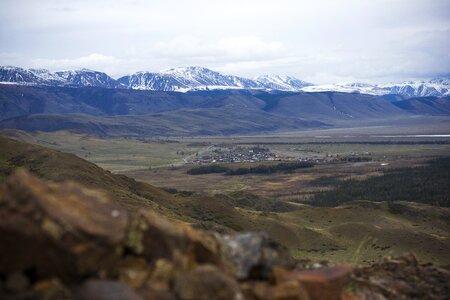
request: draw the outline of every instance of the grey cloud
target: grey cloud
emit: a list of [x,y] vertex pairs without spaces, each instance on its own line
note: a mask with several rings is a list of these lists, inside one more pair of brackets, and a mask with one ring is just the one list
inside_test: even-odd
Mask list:
[[294,1],[245,0],[214,1],[207,0],[123,1],[4,0],[0,5],[0,64],[16,64],[25,67],[46,67],[52,69],[87,67],[109,72],[116,76],[140,70],[158,70],[171,67],[191,65],[200,65],[243,76],[252,76],[264,73],[277,73],[291,75],[321,83],[351,80],[378,82],[435,76],[450,73],[450,2],[446,0],[340,0]]

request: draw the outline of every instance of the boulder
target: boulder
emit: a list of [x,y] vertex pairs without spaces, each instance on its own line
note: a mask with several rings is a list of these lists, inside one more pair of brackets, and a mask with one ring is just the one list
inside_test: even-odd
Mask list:
[[290,281],[294,280],[299,282],[307,292],[310,299],[321,300],[340,300],[344,288],[349,281],[353,269],[344,265],[339,266],[327,267],[311,270],[294,271],[288,274],[285,278],[286,281]]
[[100,192],[88,189],[72,182],[58,183],[46,183],[24,171],[18,171],[7,180],[0,198],[0,273],[9,273],[18,271],[31,270],[39,277],[50,277],[55,276],[67,280],[98,272],[107,273],[114,268],[121,254],[121,244],[124,239],[128,221],[128,215],[126,211],[113,203]]
[[151,270],[146,260],[139,257],[127,256],[119,263],[118,270],[118,276],[120,281],[123,282],[129,286],[136,289],[141,287],[149,276]]
[[248,232],[231,235],[215,235],[220,242],[221,251],[225,261],[229,264],[235,276],[241,280],[250,278],[255,279],[266,279],[270,278],[272,271],[272,267],[278,264],[285,264],[287,256],[283,252],[280,246],[269,240],[268,235],[263,232]]
[[267,281],[255,281],[245,282],[241,283],[241,289],[246,299],[253,300],[312,300],[312,298],[309,298],[308,294],[306,290],[298,281],[294,280],[280,282],[274,285]]
[[[157,261],[164,260],[169,262],[177,272],[183,272],[203,263],[222,264],[218,241],[211,234],[190,228],[188,224],[168,220],[148,209],[144,209],[134,212],[128,212],[108,199],[103,193],[85,188],[73,182],[53,183],[44,182],[22,170],[12,175],[3,187],[0,199],[0,274],[8,274],[13,272],[30,271],[38,278],[47,278],[56,277],[68,282],[84,278],[88,275],[95,275],[100,278],[116,277],[136,288],[142,284]],[[123,253],[129,253],[137,259],[123,258]]]
[[216,267],[212,265],[202,265],[189,272],[179,275],[175,282],[174,290],[179,299],[186,300],[207,300],[211,299],[222,300],[244,300],[243,295],[236,280],[224,273]]
[[132,289],[125,284],[121,282],[105,280],[88,280],[78,288],[74,291],[74,300],[145,300],[139,295]]
[[35,283],[34,288],[33,286],[34,297],[39,300],[72,300],[72,292],[56,278],[48,279],[41,280]]
[[21,272],[16,272],[9,274],[6,279],[5,288],[7,291],[14,292],[22,292],[28,289],[30,285],[30,281],[28,277],[24,274]]
[[220,264],[221,260],[218,243],[210,234],[192,229],[189,225],[178,222],[170,221],[149,210],[140,210],[134,214],[127,232],[126,246],[131,252],[144,258],[153,266],[158,260],[163,259],[171,261],[175,264],[176,268],[183,270],[192,268],[198,263],[207,263]]
[[277,285],[273,288],[272,293],[271,299],[276,300],[309,300],[308,292],[306,290],[299,282],[295,280],[287,281],[281,283]]

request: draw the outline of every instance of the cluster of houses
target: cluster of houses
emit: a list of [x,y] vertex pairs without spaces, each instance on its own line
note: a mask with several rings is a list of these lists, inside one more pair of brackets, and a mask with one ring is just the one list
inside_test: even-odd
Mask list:
[[[207,151],[203,153],[198,153],[191,159],[186,159],[186,162],[196,164],[225,163],[238,163],[249,162],[249,163],[265,161],[275,161],[288,160],[307,161],[317,163],[329,163],[346,161],[349,162],[362,162],[371,160],[371,153],[367,152],[361,153],[357,153],[353,152],[349,155],[341,156],[337,154],[335,155],[315,155],[295,156],[289,157],[280,155],[271,151],[267,148],[256,146],[248,147],[222,144],[209,147]],[[182,152],[183,156],[186,153]]]
[[269,161],[280,160],[282,159],[279,155],[272,153],[269,149],[256,146],[254,147],[232,146],[223,146],[221,147],[215,146],[209,148],[208,152],[204,154],[195,157],[191,162],[196,164],[217,163],[233,163],[248,162]]

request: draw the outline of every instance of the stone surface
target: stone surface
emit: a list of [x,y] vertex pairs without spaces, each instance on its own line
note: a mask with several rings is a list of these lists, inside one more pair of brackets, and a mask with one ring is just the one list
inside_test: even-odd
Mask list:
[[145,300],[132,289],[125,284],[120,282],[113,281],[93,280],[89,280],[75,290],[74,295],[74,300]]
[[25,291],[30,285],[30,281],[28,277],[24,274],[21,272],[16,272],[9,274],[6,279],[5,288],[8,291],[16,292]]
[[290,281],[286,281],[281,283],[277,285],[273,288],[272,293],[271,299],[276,300],[309,300],[308,294],[304,287],[296,280],[292,280]]
[[224,273],[216,267],[212,265],[202,265],[191,271],[181,275],[176,279],[174,289],[177,296],[183,300],[207,300],[211,299],[222,300],[244,300],[243,295],[237,282],[232,278]]
[[310,299],[325,300],[336,300],[340,299],[343,289],[348,282],[352,271],[352,268],[345,266],[336,266],[332,267],[326,267],[313,270],[295,271],[286,276],[286,280],[296,280],[304,287]]
[[245,299],[258,300],[270,300],[272,297],[272,288],[274,287],[267,282],[265,281],[247,281],[242,283],[241,284],[241,290],[244,295]]
[[146,300],[176,300],[176,299],[175,295],[171,292],[167,290],[158,290],[146,289],[140,291],[140,295]]
[[57,279],[54,279],[49,279],[43,280],[36,282],[33,288],[36,299],[41,300],[72,300],[72,292]]
[[119,271],[119,280],[124,283],[133,288],[140,288],[144,283],[148,277],[151,271],[148,263],[145,259],[136,257],[129,256],[120,262],[118,267]]
[[275,265],[281,263],[282,259],[281,249],[277,245],[270,241],[267,234],[263,232],[249,232],[230,235],[217,236],[220,242],[222,254],[227,262],[229,262],[236,277],[239,279],[253,278],[258,279],[266,279],[270,277],[272,268]]
[[10,272],[29,269],[33,269],[39,276],[56,275],[66,279],[83,275],[102,269],[108,270],[114,267],[119,255],[116,251],[124,237],[128,218],[126,211],[112,203],[99,192],[84,188],[75,183],[47,184],[23,171],[19,171],[9,178],[0,199],[0,272]]
[[381,261],[369,267],[362,268],[355,270],[353,277],[357,291],[357,295],[364,299],[419,299],[423,300],[440,299],[448,299],[450,294],[450,266],[444,267],[437,267],[430,264],[420,264],[414,254],[408,254],[403,256],[393,258],[389,257],[385,258]]
[[183,269],[190,268],[197,263],[212,263],[219,264],[221,260],[217,241],[211,235],[194,230],[188,225],[169,221],[153,212],[149,210],[141,210],[134,215],[127,233],[127,246],[134,254],[142,256],[148,261],[154,263],[160,259],[164,259],[172,261],[177,267]]

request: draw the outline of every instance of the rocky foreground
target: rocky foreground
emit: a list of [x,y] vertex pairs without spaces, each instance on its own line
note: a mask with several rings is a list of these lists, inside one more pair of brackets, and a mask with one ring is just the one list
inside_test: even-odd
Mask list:
[[10,177],[4,186],[0,188],[0,299],[71,299],[82,300],[209,299],[276,299],[280,300],[347,299],[450,299],[450,267],[441,268],[428,264],[420,264],[412,254],[396,258],[388,258],[370,267],[358,268],[342,265],[332,265],[325,262],[297,261],[290,258],[283,248],[270,241],[264,233],[241,233],[233,235],[220,235],[193,229],[187,224],[168,220],[149,210],[128,211],[113,203],[100,192],[87,189],[73,182],[57,183],[46,183],[24,171],[18,171]]

